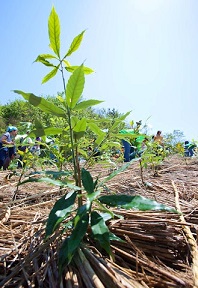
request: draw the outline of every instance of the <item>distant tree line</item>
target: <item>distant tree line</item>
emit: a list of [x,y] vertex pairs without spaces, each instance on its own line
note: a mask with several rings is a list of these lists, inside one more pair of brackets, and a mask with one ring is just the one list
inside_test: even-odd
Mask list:
[[[42,112],[39,108],[35,107],[28,102],[23,100],[15,100],[4,105],[0,105],[0,132],[2,133],[6,130],[7,126],[12,125],[17,126],[21,134],[27,131],[22,131],[26,126],[23,125],[23,123],[31,123],[34,125],[35,121],[39,121],[46,127],[50,126],[57,127],[64,127],[65,124],[63,120],[62,124],[60,118],[55,117]],[[92,119],[98,120],[101,129],[106,129],[108,124],[104,120],[108,118],[116,118],[122,115],[115,109],[103,109],[105,108],[95,110],[92,108],[87,108],[86,110],[78,112],[78,118],[86,116]],[[60,105],[60,103],[56,97],[51,96],[47,96],[44,98],[56,105]]]

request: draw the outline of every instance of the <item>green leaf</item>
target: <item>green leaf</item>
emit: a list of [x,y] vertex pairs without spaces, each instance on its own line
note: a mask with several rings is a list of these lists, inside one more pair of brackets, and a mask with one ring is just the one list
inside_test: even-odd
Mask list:
[[72,176],[72,172],[68,171],[56,171],[46,170],[48,171],[44,171],[45,176],[46,175],[50,175],[55,179],[59,179],[60,177],[67,176]]
[[[40,121],[38,121],[40,120],[36,118],[35,121],[35,126],[36,130],[39,129],[37,130],[44,129],[43,123]],[[41,135],[37,135],[35,136],[39,136]]]
[[91,214],[91,229],[95,240],[97,240],[102,248],[110,255],[112,255],[111,249],[110,246],[110,237],[109,230],[105,223],[104,219],[95,211],[94,210]]
[[127,242],[121,239],[121,238],[110,232],[109,235],[110,242],[111,241],[116,241],[124,243],[125,243]]
[[[34,62],[40,62],[46,66],[49,67],[55,67],[55,65],[54,65],[48,61],[47,62],[46,58],[42,57],[44,56],[39,55]],[[53,56],[51,56],[51,58],[56,58]]]
[[130,115],[131,111],[128,112],[123,115],[119,117],[119,120],[123,121],[124,120]]
[[21,185],[26,183],[35,182],[44,182],[48,184],[59,186],[65,186],[73,190],[81,190],[81,188],[77,186],[67,182],[59,180],[55,180],[51,178],[45,177],[41,177],[43,178],[30,178],[19,183],[18,185]]
[[108,147],[108,148],[111,147],[115,147],[120,148],[121,145],[120,142],[113,142],[109,141],[105,143],[100,147],[103,149],[103,150]]
[[[63,58],[63,63],[64,63],[66,67],[70,67],[72,65],[68,62],[70,61],[68,61],[64,59]],[[72,72],[73,72],[73,71],[72,70]]]
[[56,55],[60,58],[60,25],[59,18],[56,12],[54,7],[53,7],[50,14],[48,21],[48,35],[49,33],[50,46]]
[[96,191],[90,194],[87,194],[87,198],[89,203],[92,203],[101,193],[101,191],[99,190]]
[[99,186],[105,185],[103,184],[110,180],[116,176],[120,173],[125,171],[133,162],[139,160],[139,158],[137,158],[132,160],[131,161],[126,163],[127,164],[122,165],[121,167],[114,171],[107,177],[101,182],[100,182]]
[[90,173],[90,172],[83,168],[81,170],[82,181],[84,189],[89,193],[87,194],[90,194],[94,192],[94,184],[93,179]]
[[60,101],[58,102],[64,103],[64,100],[62,96],[58,95],[56,98]]
[[82,101],[76,104],[75,109],[75,110],[79,110],[86,109],[95,105],[97,105],[105,101],[93,100],[95,99],[89,99],[91,100]]
[[85,131],[80,131],[82,132],[74,132],[74,136],[75,140],[79,140],[81,138],[85,135]]
[[89,123],[88,121],[88,125],[92,132],[99,136],[105,137],[106,133],[101,130],[95,123],[92,122],[94,121],[90,121]]
[[100,146],[104,139],[105,139],[106,135],[107,134],[103,132],[103,134],[101,133],[102,134],[98,136],[94,143],[94,145],[95,147]]
[[67,84],[66,91],[66,102],[68,106],[70,109],[74,108],[80,97],[82,93],[84,88],[85,78],[84,79],[83,65],[80,66],[80,67],[76,69],[70,77]]
[[75,192],[72,193],[65,195],[56,202],[49,215],[47,222],[45,234],[45,238],[49,237],[55,230],[60,223],[71,213],[73,206],[74,205],[77,193]]
[[[105,214],[109,214],[109,217],[113,219],[115,214],[104,205],[97,199],[95,201],[97,205],[97,210],[98,210],[103,213],[100,214],[104,215],[103,214],[107,215]],[[103,219],[106,220],[106,216],[103,216]]]
[[86,131],[86,127],[87,121],[86,123],[86,118],[81,118],[83,119],[78,120],[76,124],[73,129],[74,132],[85,132]]
[[78,147],[78,152],[80,156],[81,154],[82,158],[86,158],[85,159],[88,157],[87,151],[86,151],[82,148],[83,149],[79,148]]
[[40,54],[34,62],[40,61],[40,59],[45,59],[43,60],[50,59],[57,59],[57,60],[59,59],[55,56],[50,54]]
[[78,223],[83,216],[83,215],[87,214],[87,213],[89,210],[89,206],[87,206],[87,202],[86,204],[80,206],[77,210],[76,216],[74,217],[73,222],[73,227],[75,228]]
[[76,140],[79,139],[84,136],[86,130],[86,126],[87,122],[86,123],[86,118],[83,118],[77,122],[73,129],[74,136]]
[[33,129],[29,135],[30,137],[35,135],[37,137],[49,136],[54,135],[62,134],[63,130],[62,128],[50,127],[46,128],[38,128],[34,130]]
[[60,275],[62,272],[64,267],[70,263],[77,248],[79,247],[82,240],[87,231],[89,220],[89,216],[87,212],[86,214],[82,216],[73,230],[72,229],[72,234],[68,237],[65,240],[59,252],[59,257],[58,264]]
[[68,51],[64,57],[65,59],[68,55],[69,56],[78,49],[80,45],[83,38],[83,37],[85,30],[83,31],[73,39],[73,40]]
[[101,196],[98,200],[104,204],[105,204],[112,207],[117,207],[127,209],[135,209],[143,211],[150,210],[166,211],[170,212],[177,213],[176,209],[167,206],[163,204],[161,204],[153,200],[145,198],[145,197],[137,195],[136,196],[122,195],[109,195],[105,196]]
[[60,65],[58,65],[58,66],[54,68],[54,69],[50,71],[51,72],[47,74],[42,80],[42,84],[46,83],[48,81],[56,75],[58,71]]
[[[87,75],[92,73],[95,71],[90,68],[85,66],[83,66],[84,75],[85,73]],[[75,72],[73,71],[79,67],[80,66],[66,66],[65,68],[67,71],[73,73],[71,72]]]
[[110,127],[111,132],[112,131],[120,125],[121,121],[119,120],[115,120],[114,124]]
[[80,119],[76,116],[73,116],[72,114],[71,119],[71,125],[72,129],[76,126],[79,120]]
[[52,103],[48,101],[41,97],[36,96],[32,93],[26,93],[22,91],[18,90],[14,90],[14,93],[20,94],[25,100],[29,101],[29,103],[36,107],[38,107],[44,112],[49,113],[58,117],[62,117],[65,118],[65,111],[62,109],[56,106]]

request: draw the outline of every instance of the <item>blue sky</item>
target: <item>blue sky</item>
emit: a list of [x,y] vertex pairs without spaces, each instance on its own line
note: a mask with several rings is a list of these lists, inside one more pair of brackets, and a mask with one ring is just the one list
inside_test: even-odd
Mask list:
[[198,0],[192,0],[63,0],[36,0],[32,1],[18,0],[9,0],[1,2],[0,32],[1,38],[1,46],[0,61],[1,65],[0,80],[0,104],[3,105],[17,99],[24,99],[11,91],[15,89],[33,93],[38,96],[47,95],[55,95],[63,90],[61,78],[57,76],[45,84],[41,84],[42,78],[50,71],[39,63],[33,63],[39,54],[50,53],[48,35],[48,18],[53,5],[59,15],[61,26],[61,47],[62,55],[67,51],[73,38],[86,29],[83,41],[80,48],[68,59],[72,65],[79,65],[85,61],[85,65],[92,68],[95,72],[87,77],[83,95],[84,99],[96,99],[106,101],[97,108],[114,108],[123,113],[132,111],[128,120],[145,121],[153,127],[151,133],[155,134],[157,130],[162,130],[163,134],[177,130],[183,131],[188,140],[194,139],[198,141],[198,112],[197,82],[198,68]]

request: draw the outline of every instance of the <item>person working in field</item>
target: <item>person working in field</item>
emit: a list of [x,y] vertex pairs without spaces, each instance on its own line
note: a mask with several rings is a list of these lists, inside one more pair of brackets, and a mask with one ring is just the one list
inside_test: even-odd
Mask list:
[[157,143],[161,146],[163,146],[163,136],[161,134],[163,133],[161,131],[157,131],[157,133],[154,137],[154,142],[159,142]]
[[164,147],[163,136],[161,135],[162,133],[161,131],[157,131],[157,134],[154,136],[153,141],[153,150],[156,156],[164,157],[164,150],[165,152]]
[[17,128],[13,126],[9,126],[6,132],[1,136],[0,141],[0,170],[3,166],[3,170],[6,170],[9,166],[11,161],[14,157],[16,152],[15,150],[15,146],[14,139],[16,137],[18,130]]
[[185,141],[184,146],[184,156],[186,157],[190,157],[194,156],[196,145],[196,144],[188,142],[190,141]]
[[136,122],[136,127],[134,127],[131,129],[123,129],[118,132],[122,134],[123,134],[122,144],[124,149],[124,162],[129,162],[133,159],[138,156],[140,156],[139,153],[141,149],[142,143],[145,137],[139,133],[140,127],[142,123],[141,119],[140,121]]

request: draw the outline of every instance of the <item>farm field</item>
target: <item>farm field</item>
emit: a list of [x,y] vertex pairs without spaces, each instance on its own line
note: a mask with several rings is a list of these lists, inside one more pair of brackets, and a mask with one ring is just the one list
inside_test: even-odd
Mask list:
[[[67,267],[60,287],[163,287],[198,287],[192,283],[198,283],[198,253],[196,245],[198,230],[198,161],[196,157],[186,159],[176,155],[166,158],[159,168],[159,174],[154,176],[151,168],[143,169],[143,185],[138,161],[132,163],[128,169],[107,182],[104,192],[105,195],[111,193],[134,195],[140,195],[174,208],[181,209],[182,215],[170,212],[123,210],[112,210],[124,218],[112,220],[108,223],[110,230],[117,236],[123,238],[125,242],[112,241],[111,246],[115,258],[114,262],[99,252],[95,243],[86,243],[91,251],[83,250],[86,257],[97,276],[86,279],[86,265],[79,262],[77,268],[72,266]],[[45,222],[56,200],[62,196],[58,187],[43,183],[29,183],[19,186],[14,200],[12,200],[19,178],[18,174],[7,177],[10,171],[0,171],[0,287],[58,287],[57,262],[57,250],[60,244],[60,239],[55,241],[53,237],[44,242],[44,236]],[[109,175],[109,168],[102,167],[99,163],[89,169],[93,177],[99,176],[100,179]]]

